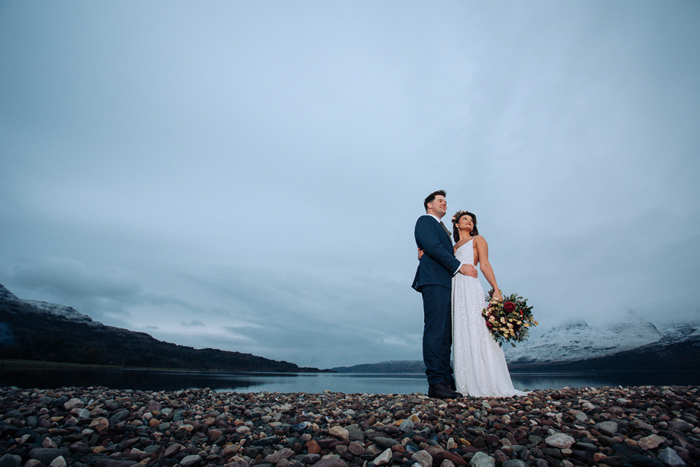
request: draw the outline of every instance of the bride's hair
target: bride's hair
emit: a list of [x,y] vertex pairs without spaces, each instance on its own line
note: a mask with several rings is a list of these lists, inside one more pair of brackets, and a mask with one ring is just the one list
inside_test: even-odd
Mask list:
[[472,218],[474,226],[472,231],[470,233],[471,236],[475,236],[479,235],[477,226],[477,222],[476,215],[468,211],[459,211],[452,217],[453,227],[453,235],[455,244],[460,241],[459,233],[458,224],[460,218],[465,215],[469,215]]

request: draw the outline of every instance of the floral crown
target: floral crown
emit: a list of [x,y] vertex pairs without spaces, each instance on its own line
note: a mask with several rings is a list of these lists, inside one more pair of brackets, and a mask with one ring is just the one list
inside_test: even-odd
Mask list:
[[468,211],[457,211],[452,218],[452,224],[456,224],[460,217],[464,215],[470,215],[474,221],[474,225],[476,226],[476,222],[473,218],[472,213]]

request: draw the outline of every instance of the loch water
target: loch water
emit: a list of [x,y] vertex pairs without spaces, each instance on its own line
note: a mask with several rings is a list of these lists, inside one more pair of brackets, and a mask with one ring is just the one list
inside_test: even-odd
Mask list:
[[[126,369],[35,369],[0,369],[0,386],[14,386],[22,388],[53,389],[65,387],[80,387],[101,386],[116,389],[125,389],[155,391],[167,390],[172,391],[191,388],[209,388],[217,391],[291,393],[301,392],[316,393],[327,391],[344,393],[393,394],[427,393],[426,377],[422,374],[292,373],[235,373]],[[516,389],[526,390],[616,386],[626,386],[700,385],[700,371],[670,372],[613,371],[608,372],[546,373],[542,372],[532,373],[512,372],[511,376]]]

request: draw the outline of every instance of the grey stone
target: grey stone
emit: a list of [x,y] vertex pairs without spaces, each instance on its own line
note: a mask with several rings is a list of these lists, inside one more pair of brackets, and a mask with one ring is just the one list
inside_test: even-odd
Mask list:
[[201,463],[202,459],[199,455],[196,455],[192,454],[194,455],[189,455],[185,457],[180,461],[180,465],[183,467],[193,467],[198,465]]
[[378,456],[373,460],[373,465],[378,466],[385,465],[391,462],[392,458],[392,453],[391,449],[387,449],[384,451]]
[[596,429],[608,435],[614,435],[618,430],[618,423],[614,421],[606,421],[604,422],[600,422],[595,425]]
[[674,449],[668,447],[659,452],[658,459],[666,465],[673,467],[683,467],[687,464],[683,460],[677,453]]
[[494,459],[483,452],[479,451],[472,458],[469,463],[469,467],[495,467],[495,459]]
[[525,462],[519,459],[512,459],[505,461],[502,465],[502,467],[526,467],[527,465]]
[[406,433],[413,430],[415,426],[414,422],[409,419],[407,419],[403,421],[399,427],[399,428],[402,432]]
[[0,459],[0,467],[19,467],[21,462],[21,458],[19,456],[8,454],[4,454]]
[[327,457],[329,458],[324,458],[312,465],[315,467],[347,467],[347,463],[341,459],[336,457]]
[[345,427],[348,431],[349,435],[349,441],[359,441],[364,443],[365,439],[365,434],[363,430],[357,424],[353,424]]
[[426,450],[422,450],[412,454],[411,459],[419,463],[423,467],[431,467],[433,463],[433,459],[431,455]]
[[373,442],[382,448],[386,449],[387,448],[391,448],[392,446],[400,444],[399,442],[391,438],[381,437],[374,437]]
[[70,457],[71,454],[69,448],[33,448],[29,453],[29,458],[36,459],[40,461],[47,466],[50,465],[53,460],[59,456]]
[[295,454],[290,448],[285,448],[267,456],[262,461],[268,463],[276,464],[283,459],[287,459],[291,457]]
[[557,433],[550,436],[545,439],[545,443],[550,446],[560,449],[569,449],[575,443],[575,439],[572,437],[563,433]]
[[123,421],[126,420],[130,413],[128,409],[123,409],[113,414],[109,419],[110,426],[111,425],[113,425]]

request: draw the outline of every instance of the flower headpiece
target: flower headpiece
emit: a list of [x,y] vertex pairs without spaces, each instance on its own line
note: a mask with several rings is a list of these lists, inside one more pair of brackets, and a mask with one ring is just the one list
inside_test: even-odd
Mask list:
[[473,217],[471,212],[467,211],[458,211],[452,218],[452,224],[456,224],[460,217],[464,215],[470,215],[474,221],[474,226],[476,226],[476,221]]

